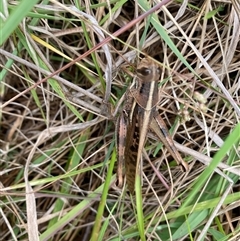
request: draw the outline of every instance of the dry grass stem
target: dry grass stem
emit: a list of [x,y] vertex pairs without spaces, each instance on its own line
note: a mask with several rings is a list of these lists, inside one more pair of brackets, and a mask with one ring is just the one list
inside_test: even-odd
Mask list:
[[[96,240],[91,233],[106,189],[107,198],[100,224],[98,240],[139,240],[139,233],[135,213],[135,197],[130,197],[125,184],[121,190],[116,186],[115,123],[125,100],[124,92],[131,85],[139,59],[145,56],[151,57],[157,61],[162,70],[159,86],[160,99],[157,109],[170,130],[177,148],[190,167],[189,173],[182,173],[174,160],[153,134],[149,131],[143,157],[143,201],[145,240],[239,240],[240,215],[239,204],[240,191],[239,187],[240,167],[239,146],[240,136],[236,135],[240,114],[239,101],[240,85],[240,5],[238,0],[219,1],[215,0],[197,1],[170,1],[155,13],[129,28],[127,24],[150,8],[150,2],[144,1],[82,1],[50,1],[44,4],[40,3],[28,11],[0,48],[0,124],[0,220],[1,240]],[[9,18],[13,18],[12,11],[21,6],[20,1],[3,1],[0,11],[3,27]],[[111,40],[65,70],[65,65],[82,56],[110,36]],[[62,71],[45,81],[40,81],[60,69]],[[117,37],[112,36],[123,27],[127,29]],[[114,161],[115,165],[114,172],[110,173]]]

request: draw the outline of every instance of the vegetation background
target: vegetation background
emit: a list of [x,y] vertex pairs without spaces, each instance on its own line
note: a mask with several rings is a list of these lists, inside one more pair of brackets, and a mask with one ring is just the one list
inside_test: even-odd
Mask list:
[[[173,1],[169,0],[153,14],[129,27],[131,21],[156,5],[158,1],[111,0],[107,1],[53,0],[23,0],[19,1],[1,0],[0,5],[0,82],[0,124],[0,240],[148,240],[240,240],[240,181],[239,143],[240,135],[239,117],[240,59],[240,4],[238,0]],[[182,156],[190,166],[189,173],[183,173],[161,143],[150,133],[145,148],[158,172],[154,172],[148,161],[143,161],[143,178],[142,209],[136,208],[135,196],[129,194],[126,186],[121,190],[116,185],[115,124],[126,89],[131,83],[137,64],[143,56],[152,56],[162,68],[162,76],[159,86],[161,97],[158,108],[171,133]],[[107,43],[99,45],[104,39],[125,26],[124,32]],[[169,186],[168,190],[158,178],[160,172]],[[75,63],[71,62],[82,55],[82,59]],[[73,63],[67,68],[61,68],[69,63]],[[59,70],[53,77],[49,75]]]

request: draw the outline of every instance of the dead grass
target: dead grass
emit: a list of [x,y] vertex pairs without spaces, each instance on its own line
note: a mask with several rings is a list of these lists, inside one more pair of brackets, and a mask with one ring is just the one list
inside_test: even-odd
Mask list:
[[[1,47],[1,75],[0,90],[2,103],[0,140],[1,148],[0,170],[1,218],[1,240],[38,240],[32,238],[39,236],[39,240],[140,240],[135,212],[135,197],[130,197],[125,186],[121,191],[115,185],[116,160],[114,126],[118,113],[116,109],[122,96],[129,85],[137,63],[142,56],[150,56],[159,61],[163,70],[161,86],[161,99],[158,109],[173,134],[179,150],[192,169],[187,173],[182,173],[173,159],[150,133],[146,148],[148,154],[154,164],[171,188],[167,191],[147,161],[143,161],[143,199],[144,227],[146,240],[213,240],[238,240],[240,236],[239,223],[239,178],[240,174],[238,148],[239,139],[239,108],[240,48],[239,38],[240,32],[239,18],[240,14],[240,4],[236,1],[208,1],[171,1],[157,12],[157,16],[172,41],[164,39],[159,33],[162,29],[153,16],[131,28],[103,47],[95,51],[76,64],[64,70],[57,76],[36,86],[35,83],[90,49],[110,34],[129,23],[135,17],[143,13],[146,2],[140,1],[137,7],[133,1],[115,1],[92,5],[89,1],[84,1],[80,13],[77,1],[66,1],[62,4],[51,1],[46,5],[36,5],[26,19],[20,23],[17,29]],[[13,7],[14,3],[4,3],[9,10]],[[192,69],[187,68],[184,58]],[[95,233],[91,233],[95,224]]]

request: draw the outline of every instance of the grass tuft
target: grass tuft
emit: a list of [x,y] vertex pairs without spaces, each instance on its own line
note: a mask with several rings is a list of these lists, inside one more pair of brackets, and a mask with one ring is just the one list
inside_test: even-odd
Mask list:
[[[0,1],[0,107],[0,200],[1,240],[105,240],[239,240],[240,227],[239,202],[240,197],[239,186],[240,169],[239,162],[240,124],[239,95],[240,57],[239,24],[240,7],[238,1],[176,1],[164,0],[165,5],[132,27],[128,27],[131,21],[153,7],[148,0],[135,1],[113,0],[94,4],[89,1],[50,1],[4,1]],[[135,196],[130,195],[125,184],[121,190],[116,185],[117,154],[115,148],[115,122],[122,108],[121,99],[134,76],[137,63],[144,55],[154,58],[162,69],[159,91],[160,95],[158,109],[169,129],[183,158],[188,162],[191,171],[182,173],[174,160],[153,134],[149,132],[145,150],[156,170],[143,158],[143,171],[136,181],[138,188]],[[125,31],[96,50],[91,49],[111,35],[125,26]],[[72,62],[90,50],[90,54],[76,63]],[[47,80],[41,81],[55,71],[60,72]],[[63,68],[68,63],[73,64],[68,68]]]

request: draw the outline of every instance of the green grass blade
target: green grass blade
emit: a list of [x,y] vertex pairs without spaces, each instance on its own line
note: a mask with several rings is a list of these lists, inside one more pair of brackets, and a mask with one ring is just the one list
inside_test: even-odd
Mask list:
[[87,196],[84,200],[74,207],[56,223],[40,235],[40,241],[42,241],[49,240],[54,234],[60,230],[66,225],[70,222],[87,208],[91,205],[92,202],[95,202],[95,199],[99,197],[103,191],[104,187],[104,184],[103,184],[92,193]]
[[135,181],[135,185],[136,201],[136,211],[137,211],[136,215],[138,227],[140,237],[142,241],[143,241],[147,240],[145,238],[144,220],[143,207],[142,198],[141,175],[136,175]]
[[220,149],[214,156],[210,164],[192,185],[192,191],[184,203],[182,207],[184,207],[191,203],[194,198],[195,197],[199,195],[197,194],[201,191],[209,177],[213,174],[214,170],[217,166],[223,159],[230,150],[234,147],[235,143],[239,141],[240,137],[240,122],[235,128],[229,135],[223,145]]
[[9,37],[18,26],[23,19],[33,7],[33,6],[39,2],[39,0],[30,0],[32,1],[27,0],[24,0],[20,1],[18,6],[12,11],[4,23],[2,20],[0,27],[1,38],[0,39],[0,45],[2,45]]
[[[197,75],[193,68],[191,66],[177,48],[176,46],[168,35],[167,33],[159,21],[157,16],[156,14],[152,14],[151,22],[154,27],[159,34],[170,48],[175,54],[188,68],[190,70],[196,75]],[[143,0],[139,0],[138,2],[141,8],[145,11],[149,10],[150,8],[149,4],[147,1]]]
[[[100,201],[94,225],[91,236],[91,241],[97,241],[100,230],[102,219],[103,214],[105,207],[107,197],[110,184],[114,176],[112,175],[115,162],[116,158],[116,151],[114,151],[112,157],[107,174],[106,181],[105,179],[104,187],[102,192],[101,201]],[[110,150],[112,150],[114,145],[114,141],[110,146]]]

